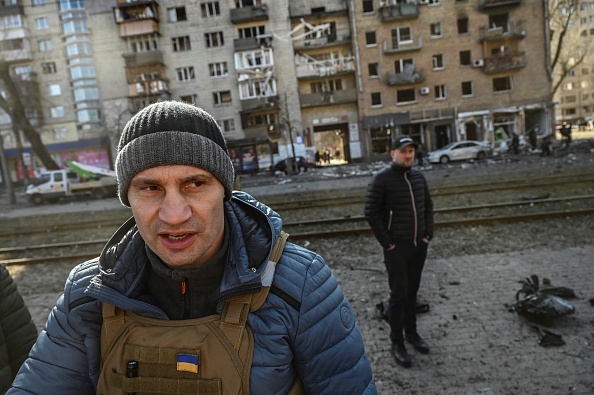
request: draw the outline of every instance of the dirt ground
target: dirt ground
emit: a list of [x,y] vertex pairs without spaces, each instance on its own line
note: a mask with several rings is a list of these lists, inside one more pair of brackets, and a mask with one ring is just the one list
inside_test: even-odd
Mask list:
[[[363,334],[379,392],[384,395],[401,394],[474,394],[531,395],[594,394],[594,246],[592,239],[592,216],[487,227],[475,227],[439,230],[430,248],[419,297],[430,305],[429,312],[419,315],[419,331],[432,347],[428,355],[419,354],[409,347],[414,366],[409,369],[398,367],[390,354],[389,329],[385,322],[375,318],[375,304],[384,300],[389,293],[380,248],[371,236],[358,236],[328,240],[307,240],[300,243],[324,256],[352,305]],[[568,174],[594,170],[594,142],[583,142],[553,158],[524,155],[487,163],[426,167],[424,171],[430,183],[467,176],[494,177],[511,172],[523,177],[546,168],[548,172]],[[577,298],[570,301],[576,309],[574,314],[559,319],[548,327],[535,327],[511,310],[522,279],[533,274],[549,279],[553,285],[569,287],[575,291]],[[274,185],[261,177],[245,178],[243,189],[262,200],[271,192],[302,193],[317,189],[359,188],[366,185],[378,165],[354,166],[337,169],[318,169],[306,175],[274,181]],[[37,325],[41,329],[53,304],[60,295],[70,264],[56,263],[28,266],[8,266],[23,295]],[[74,213],[73,220],[83,211],[121,209],[116,199],[105,199],[101,201],[86,201],[36,207],[20,204],[15,207],[0,206],[0,220],[4,222],[23,215],[33,216],[53,212],[63,215]],[[565,345],[546,348],[538,342],[545,329],[560,335]],[[584,193],[594,194],[593,182],[584,182]]]

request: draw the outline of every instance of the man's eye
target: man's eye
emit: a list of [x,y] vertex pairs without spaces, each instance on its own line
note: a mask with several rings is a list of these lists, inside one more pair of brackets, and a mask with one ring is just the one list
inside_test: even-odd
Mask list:
[[148,185],[150,186],[146,186],[144,189],[148,191],[154,191],[158,190],[158,187],[153,185]]
[[203,183],[205,182],[199,181],[195,181],[189,184],[193,187],[199,187],[205,184]]

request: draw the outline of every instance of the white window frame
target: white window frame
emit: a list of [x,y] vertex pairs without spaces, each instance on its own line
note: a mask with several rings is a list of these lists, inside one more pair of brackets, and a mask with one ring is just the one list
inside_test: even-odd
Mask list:
[[38,48],[40,52],[48,52],[53,50],[53,44],[51,39],[43,39],[38,41]]
[[441,21],[439,22],[434,22],[430,24],[430,37],[433,38],[439,38],[443,37],[443,25]]
[[215,48],[224,46],[224,36],[222,31],[218,31],[216,32],[212,32],[206,33],[204,34],[206,46],[208,48]]
[[176,68],[177,81],[180,82],[191,81],[195,80],[195,68],[192,66],[188,66],[184,67]]
[[228,91],[221,91],[213,92],[213,102],[214,106],[219,106],[230,103],[232,102],[232,98],[231,91],[227,90]]
[[208,68],[209,66],[209,74],[211,78],[218,78],[227,77],[228,75],[228,69],[227,62],[217,62],[215,63],[209,63]]
[[47,17],[39,17],[41,18],[36,18],[35,21],[36,29],[39,30],[44,30],[49,28],[49,22]]
[[435,99],[438,100],[446,100],[447,98],[447,89],[446,85],[442,85],[436,85],[434,88]]
[[445,59],[443,54],[435,54],[432,56],[433,70],[441,70],[445,69]]
[[268,80],[260,79],[245,80],[247,81],[240,82],[238,86],[240,95],[240,100],[246,100],[264,97],[269,97],[276,96],[277,94],[276,80],[272,78]]
[[65,116],[65,111],[64,106],[55,106],[50,108],[50,114],[52,118],[60,118]]
[[240,52],[234,54],[235,67],[237,70],[259,68],[266,67],[270,67],[274,65],[274,60],[273,55],[272,48],[262,48],[258,49]]
[[60,84],[50,84],[48,87],[48,95],[51,96],[57,96],[61,95],[61,88]]
[[183,52],[190,51],[191,49],[191,43],[190,36],[186,35],[187,36],[182,36],[172,37],[172,42],[173,52]]
[[218,122],[220,127],[221,127],[222,131],[228,133],[233,132],[236,130],[235,125],[235,120],[232,118],[228,119],[224,119]]
[[[177,6],[179,7],[175,7],[167,8],[168,21],[171,23],[176,23],[178,22],[187,21],[187,14],[185,6]],[[181,15],[181,10],[183,10],[183,15]],[[179,18],[183,16],[183,20]]]
[[204,18],[211,18],[216,16],[220,16],[221,14],[220,4],[219,1],[215,1],[211,2],[206,2],[201,4],[201,10],[203,19]]

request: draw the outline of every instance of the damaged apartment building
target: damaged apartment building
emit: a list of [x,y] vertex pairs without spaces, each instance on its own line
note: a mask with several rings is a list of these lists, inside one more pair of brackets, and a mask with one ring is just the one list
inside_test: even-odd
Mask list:
[[[493,142],[537,128],[543,133],[551,130],[552,108],[545,2],[514,0],[227,0],[212,1],[140,0],[5,0],[0,7],[0,41],[4,62],[9,62],[12,75],[33,83],[39,92],[33,121],[43,143],[59,165],[70,159],[103,167],[113,167],[113,151],[123,125],[139,108],[159,100],[182,100],[204,108],[219,120],[238,173],[265,171],[284,158],[302,156],[313,161],[316,152],[329,152],[338,164],[386,159],[391,140],[398,134],[409,134],[431,151],[453,141],[473,139]],[[41,166],[26,140],[20,143],[9,116],[0,111],[0,129],[11,174],[19,181],[25,173],[32,176]]]

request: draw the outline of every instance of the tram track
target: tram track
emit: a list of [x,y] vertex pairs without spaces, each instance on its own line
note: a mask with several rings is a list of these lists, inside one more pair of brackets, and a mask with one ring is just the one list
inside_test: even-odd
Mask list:
[[[82,261],[96,257],[100,252],[93,247],[92,251],[73,254],[63,254],[62,249],[69,250],[92,246],[103,246],[108,240],[106,239],[23,246],[0,248],[0,263],[6,265],[17,265],[74,261]],[[581,208],[581,209],[527,213],[512,215],[454,219],[448,220],[437,220],[434,225],[436,229],[441,228],[459,226],[468,226],[487,225],[499,223],[510,223],[524,221],[532,221],[577,216],[594,215],[594,208]],[[316,221],[303,221],[292,223],[286,223],[285,228],[292,240],[318,239],[339,237],[366,234],[371,234],[371,230],[368,226],[351,228],[343,228],[319,231],[298,231],[301,226],[312,223]],[[366,219],[362,216],[334,218],[318,220],[316,226],[327,225],[331,223],[340,224],[361,222]],[[49,254],[41,256],[11,258],[3,258],[12,254],[22,254],[34,251],[45,251]],[[575,197],[577,201],[587,196]],[[517,204],[520,202],[510,202],[506,204]],[[453,210],[457,208],[451,208],[443,210]],[[485,208],[486,204],[481,207],[476,209]],[[586,198],[592,198],[591,194]]]
[[[497,190],[499,195],[507,191],[538,189],[553,187],[571,192],[568,186],[573,185],[580,186],[591,182],[594,189],[594,173],[581,173],[569,176],[565,175],[554,175],[531,182],[527,180],[502,180],[494,182],[485,182],[431,187],[433,200],[437,201],[443,197],[459,195],[463,195],[468,198],[475,194],[488,194]],[[50,233],[56,235],[82,229],[95,228],[116,229],[119,225],[132,215],[129,209],[121,208],[110,212],[108,218],[96,218],[92,216],[75,222],[66,216],[52,218],[52,223],[49,227],[43,221],[23,223],[18,221],[13,224],[0,227],[0,239],[7,238],[29,237],[33,235]],[[362,207],[365,199],[365,190],[361,189],[353,193],[347,194],[342,193],[338,196],[334,193],[327,193],[307,198],[290,198],[285,196],[285,200],[278,200],[264,201],[268,206],[279,212],[285,212],[301,210],[314,210],[327,207],[349,206],[349,205]]]

